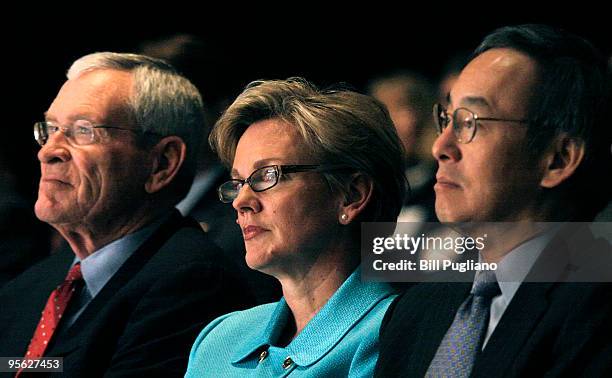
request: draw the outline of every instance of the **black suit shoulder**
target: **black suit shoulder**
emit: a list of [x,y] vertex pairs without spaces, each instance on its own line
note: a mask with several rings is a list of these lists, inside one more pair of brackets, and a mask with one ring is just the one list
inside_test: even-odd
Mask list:
[[125,300],[138,299],[126,321],[126,326],[118,339],[117,348],[105,373],[110,376],[137,375],[150,376],[182,376],[186,368],[186,359],[195,338],[206,324],[218,316],[238,309],[253,306],[254,302],[245,284],[237,274],[231,263],[223,257],[220,250],[212,244],[206,250],[194,248],[202,242],[204,235],[196,232],[185,230],[171,239],[151,260],[139,275],[132,280],[132,285],[141,287],[140,293],[136,289],[132,294],[127,287]]
[[[246,287],[231,265],[195,222],[175,216],[161,227],[128,259],[83,311],[74,324],[49,345],[46,355],[64,357],[64,377],[95,376],[183,376],[190,347],[201,329],[210,321],[221,314],[251,306],[253,301]],[[69,254],[53,256],[5,287],[0,298],[11,302],[13,307],[0,311],[2,319],[10,320],[12,339],[0,336],[0,356],[19,356],[24,353],[50,291],[63,279],[74,256]],[[38,299],[21,302],[19,298],[34,290]]]
[[469,283],[421,283],[414,286],[396,298],[386,313],[380,332],[380,351],[375,373],[375,377],[423,377],[430,360],[435,352],[441,339],[452,321],[454,314],[469,292]]
[[[612,370],[612,284],[608,282],[558,282],[562,280],[571,281],[572,276],[584,279],[584,269],[590,274],[599,272],[585,259],[585,255],[606,257],[610,250],[609,244],[596,239],[579,229],[577,233],[562,233],[545,248],[528,277],[544,278],[551,277],[558,280],[550,282],[523,282],[508,305],[483,351],[477,355],[472,377],[571,376],[609,376]],[[423,377],[444,335],[452,323],[456,312],[469,293],[470,283],[425,283],[417,285],[397,299],[386,315],[380,341],[380,353],[375,376],[384,377]]]
[[610,376],[604,372],[612,373],[612,355],[605,355],[604,351],[612,348],[612,283],[523,283],[499,322],[486,347],[476,360],[473,377],[484,377],[498,374],[505,377],[536,376],[562,377],[567,376]]

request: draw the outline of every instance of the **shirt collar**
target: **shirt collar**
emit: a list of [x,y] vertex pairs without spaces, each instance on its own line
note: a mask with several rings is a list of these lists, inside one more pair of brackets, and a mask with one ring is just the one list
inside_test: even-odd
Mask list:
[[[324,306],[310,321],[306,326],[285,349],[297,365],[307,366],[316,362],[332,349],[345,334],[379,302],[394,292],[389,284],[380,282],[361,282],[360,268],[358,267],[332,296]],[[254,353],[276,343],[292,314],[285,300],[281,297],[267,325],[259,335],[246,342],[233,356],[232,363],[237,363],[245,359]]]
[[[552,239],[557,231],[557,227],[553,227],[548,230],[526,241],[515,248],[503,257],[497,265],[497,269],[495,271],[495,275],[503,297],[507,304],[509,303],[517,291],[519,287],[546,246]],[[479,261],[484,261],[479,254]]]
[[168,217],[162,217],[151,224],[133,233],[129,234],[106,245],[87,257],[81,261],[77,258],[73,261],[73,265],[80,261],[81,265],[81,270],[86,287],[92,298],[95,297],[129,257],[136,251],[165,220]]

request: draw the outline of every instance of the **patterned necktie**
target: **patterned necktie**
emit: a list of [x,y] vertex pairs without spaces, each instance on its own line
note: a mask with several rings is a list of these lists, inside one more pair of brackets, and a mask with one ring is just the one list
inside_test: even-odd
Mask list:
[[480,271],[477,276],[470,295],[462,304],[456,314],[453,322],[444,337],[426,373],[426,377],[469,377],[479,348],[482,344],[483,336],[487,327],[491,302],[493,298],[501,293],[493,271]]
[[83,280],[80,263],[76,263],[69,271],[63,283],[53,290],[48,300],[44,309],[40,320],[28,347],[25,358],[33,359],[42,357],[44,352],[61,320],[63,314],[78,284]]

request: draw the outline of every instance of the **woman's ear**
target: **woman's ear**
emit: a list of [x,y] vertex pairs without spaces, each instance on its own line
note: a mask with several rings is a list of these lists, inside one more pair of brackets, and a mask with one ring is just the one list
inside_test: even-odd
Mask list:
[[339,222],[344,225],[347,225],[357,218],[360,213],[362,213],[370,201],[372,196],[373,188],[373,182],[370,177],[362,173],[356,173],[351,176],[348,185],[348,191],[345,196],[344,201],[341,205],[339,211]]
[[561,136],[557,137],[549,152],[545,155],[545,161],[544,172],[540,184],[543,188],[554,188],[570,177],[576,170],[584,158],[585,148],[584,142],[579,139],[570,137],[563,133]]
[[151,152],[152,164],[151,172],[145,186],[146,193],[155,193],[159,191],[170,184],[178,172],[184,161],[186,156],[186,145],[180,137],[176,136],[167,136],[160,140],[153,148]]

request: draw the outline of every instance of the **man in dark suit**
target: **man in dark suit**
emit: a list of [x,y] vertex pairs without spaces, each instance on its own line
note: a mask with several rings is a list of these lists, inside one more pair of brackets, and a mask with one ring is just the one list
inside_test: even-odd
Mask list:
[[[198,142],[204,138],[201,97],[193,85],[163,61],[133,54],[97,53],[77,59],[68,72],[68,79],[45,114],[46,120],[35,124],[35,137],[40,145],[41,180],[35,210],[39,219],[52,225],[66,240],[70,248],[50,257],[7,284],[0,293],[0,323],[4,326],[0,336],[0,356],[21,358],[62,357],[64,377],[101,376],[183,376],[190,347],[201,328],[217,316],[252,304],[250,295],[220,251],[195,221],[183,217],[173,208],[187,191],[193,179]],[[21,370],[19,377],[28,374],[28,370]]]
[[[612,288],[609,283],[610,243],[596,239],[585,225],[571,222],[591,220],[610,199],[610,184],[600,179],[611,171],[609,112],[611,108],[610,79],[604,61],[590,44],[579,37],[542,25],[524,25],[498,29],[484,39],[452,88],[447,109],[437,105],[438,137],[433,146],[433,153],[439,164],[436,186],[436,212],[441,222],[510,222],[493,228],[497,240],[480,251],[481,262],[497,263],[497,271],[477,272],[473,283],[453,282],[422,283],[413,287],[397,299],[387,313],[381,333],[381,346],[376,375],[382,377],[450,376],[454,377],[541,376],[603,376],[612,370]],[[475,223],[463,223],[463,230],[478,230]],[[532,222],[566,222],[564,225]]]

